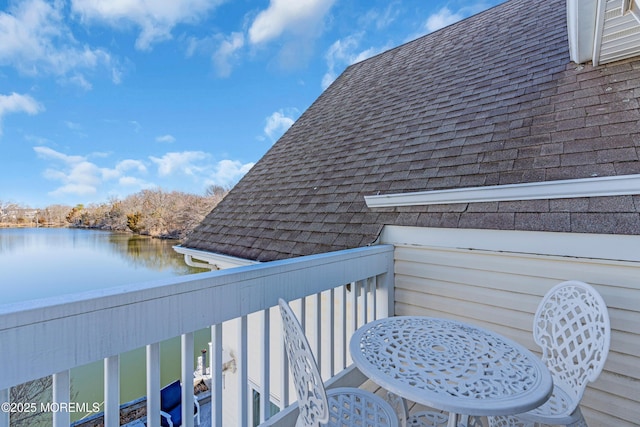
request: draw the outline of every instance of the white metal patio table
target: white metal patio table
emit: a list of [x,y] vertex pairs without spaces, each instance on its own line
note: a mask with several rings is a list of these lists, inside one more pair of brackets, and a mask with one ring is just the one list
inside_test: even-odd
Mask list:
[[416,316],[399,316],[375,320],[356,330],[350,341],[350,351],[354,364],[367,376],[379,385],[403,398],[434,408],[450,412],[449,426],[456,426],[459,421],[469,415],[509,415],[528,411],[544,403],[552,393],[553,385],[549,371],[541,360],[523,346],[494,332],[454,320]]

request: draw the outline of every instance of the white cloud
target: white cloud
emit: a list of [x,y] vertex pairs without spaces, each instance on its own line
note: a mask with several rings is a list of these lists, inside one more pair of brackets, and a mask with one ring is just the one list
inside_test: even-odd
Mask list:
[[254,163],[243,163],[239,161],[226,159],[213,164],[210,154],[198,151],[187,151],[183,152],[175,152],[167,153],[163,156],[159,158],[155,157],[149,157],[158,167],[158,174],[162,177],[181,175],[191,176],[197,182],[204,182],[207,186],[213,184],[225,187],[229,187],[233,185],[249,170],[253,167]]
[[206,165],[202,162],[206,160],[210,157],[207,153],[199,151],[187,151],[183,152],[170,152],[159,158],[151,156],[150,158],[158,167],[158,172],[160,176],[167,176],[175,174],[194,175],[206,168]]
[[426,28],[428,32],[433,32],[459,21],[465,17],[460,11],[455,13],[453,13],[448,7],[443,7],[437,12],[429,16],[425,24],[425,28]]
[[156,142],[167,143],[172,143],[176,141],[175,137],[169,134],[165,134],[167,135],[162,135],[155,138]]
[[260,12],[253,21],[248,31],[248,38],[251,45],[260,46],[279,38],[279,51],[275,58],[278,65],[285,69],[293,69],[307,62],[312,55],[315,41],[323,32],[326,18],[335,0],[271,0],[268,8]]
[[412,40],[425,34],[433,32],[487,9],[491,6],[491,2],[479,1],[470,3],[456,11],[454,11],[445,6],[433,14],[428,17],[424,24],[424,32],[410,36],[407,40]]
[[97,187],[101,184],[103,177],[103,172],[95,164],[88,162],[86,158],[82,156],[72,156],[61,153],[47,147],[40,147],[34,147],[34,150],[41,159],[56,161],[62,165],[56,168],[52,167],[47,168],[44,173],[44,178],[55,181],[59,181],[63,184],[49,194],[55,196],[61,196],[71,194],[81,196],[93,195],[97,193]]
[[234,32],[228,37],[223,40],[214,54],[212,58],[213,63],[218,75],[221,77],[227,77],[231,74],[232,68],[231,62],[237,55],[238,50],[242,48],[245,43],[243,33]]
[[322,82],[322,88],[325,89],[336,79],[338,74],[346,67],[366,59],[388,49],[388,46],[375,48],[371,47],[363,50],[359,48],[363,34],[358,33],[337,41],[332,44],[328,50],[325,56],[327,63],[327,71],[323,77]]
[[143,162],[136,160],[130,159],[129,159],[118,162],[115,167],[115,170],[121,173],[134,170],[140,173],[146,173],[147,169]]
[[142,162],[135,160],[125,160],[118,162],[114,168],[101,167],[88,160],[88,156],[68,155],[44,146],[37,146],[33,148],[38,157],[49,163],[43,174],[46,179],[59,182],[59,186],[48,194],[57,197],[61,197],[69,195],[86,197],[99,194],[107,183],[111,181],[130,186],[136,184],[141,188],[145,184],[139,177],[131,176],[131,172],[142,174],[146,173],[146,168]]
[[1,127],[3,116],[10,113],[26,113],[30,115],[34,115],[44,110],[44,107],[33,98],[28,95],[17,94],[15,92],[9,95],[0,95],[0,137],[2,134],[2,127]]
[[[109,161],[100,153],[92,153],[88,155],[69,155],[45,146],[36,146],[32,148],[37,156],[45,163],[44,178],[57,184],[48,194],[62,200],[71,197],[80,197],[83,203],[102,199],[108,195],[130,193],[137,190],[159,186],[186,191],[193,191],[194,185],[203,187],[213,184],[229,187],[235,184],[254,164],[231,160],[211,161],[211,157],[208,153],[196,151],[176,152],[167,153],[160,157],[150,157],[151,161],[158,166],[156,180],[148,178],[149,172],[145,160],[127,159],[115,162],[113,166],[101,166],[92,160]],[[185,180],[183,176],[189,176],[190,180]]]
[[215,165],[209,184],[219,185],[225,187],[229,187],[233,185],[253,167],[255,163],[243,163],[239,161],[229,160],[222,160]]
[[169,1],[119,0],[72,0],[72,10],[84,20],[103,22],[116,27],[124,27],[133,24],[139,28],[140,32],[135,44],[138,50],[149,50],[153,44],[172,38],[172,29],[179,24],[188,24],[197,22],[222,2],[222,0],[173,0]]
[[265,134],[273,141],[277,140],[283,134],[284,134],[295,121],[293,117],[293,113],[297,113],[297,110],[292,110],[288,115],[281,110],[273,113],[267,118],[266,123],[264,130]]
[[64,121],[64,123],[68,129],[75,131],[77,131],[82,130],[82,126],[78,123],[70,121]]
[[325,14],[329,11],[335,0],[298,0],[294,1],[286,0],[271,0],[268,8],[259,13],[249,29],[249,36],[251,43],[256,44],[267,42],[278,37],[283,33],[288,31],[300,35],[305,34],[309,31],[315,31],[324,18]]
[[27,75],[51,74],[59,77],[62,82],[68,82],[89,90],[91,86],[80,70],[93,70],[101,65],[112,70],[112,77],[119,74],[109,53],[102,49],[94,49],[86,45],[81,45],[74,37],[70,29],[64,21],[64,2],[60,1],[47,2],[43,0],[28,0],[15,3],[5,11],[0,12],[0,65],[15,67],[21,73]]

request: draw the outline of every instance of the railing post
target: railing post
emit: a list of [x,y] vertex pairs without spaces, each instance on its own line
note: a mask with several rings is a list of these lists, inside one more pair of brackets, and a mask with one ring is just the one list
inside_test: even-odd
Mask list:
[[238,378],[239,384],[238,407],[239,411],[238,416],[238,426],[242,427],[246,427],[249,425],[248,408],[248,356],[248,350],[247,346],[248,340],[248,326],[247,315],[240,317],[239,339],[238,350]]
[[146,376],[147,406],[147,427],[155,427],[159,426],[161,406],[160,398],[161,380],[160,374],[161,370],[160,359],[160,343],[155,343],[146,346]]
[[313,294],[313,301],[315,305],[313,309],[315,312],[314,326],[315,328],[315,345],[316,361],[321,373],[324,363],[322,355],[322,339],[321,324],[322,320],[321,297],[321,293]]
[[105,401],[104,408],[104,427],[118,427],[120,424],[120,395],[119,390],[120,386],[119,367],[119,355],[104,358],[104,397]]
[[281,384],[281,395],[280,410],[284,410],[289,404],[290,398],[290,389],[289,385],[290,381],[289,376],[289,364],[284,341],[284,336],[281,336],[280,345],[281,350],[282,354],[281,361],[281,374],[280,378]]
[[387,257],[387,266],[386,273],[379,276],[376,282],[378,295],[376,299],[378,304],[377,311],[379,318],[383,318],[393,316],[395,315],[394,274],[394,253],[392,250]]
[[336,371],[335,370],[335,345],[336,341],[335,326],[335,289],[330,289],[328,294],[329,302],[328,324],[329,338],[328,336],[329,342],[333,344],[330,345],[329,354],[329,375],[334,376]]
[[[53,392],[53,402],[56,403],[65,405],[70,402],[70,371],[64,371],[53,375],[53,380],[52,384]],[[53,411],[53,427],[65,427],[70,425],[70,412],[66,410]]]
[[183,422],[182,425],[186,427],[194,427],[194,386],[193,382],[194,360],[194,337],[193,333],[186,333],[181,336],[181,364],[182,368],[181,372],[182,382],[182,405],[181,409]]
[[2,405],[3,410],[0,410],[0,427],[9,427],[10,423],[10,410],[5,410],[10,402],[10,389],[6,389],[0,390],[0,405]]
[[222,354],[222,324],[221,323],[214,325],[211,329],[211,335],[212,349],[210,358],[211,386],[212,384],[211,397],[212,427],[222,427],[222,397],[223,391]]
[[347,287],[344,285],[339,288],[340,316],[341,337],[340,343],[341,365],[341,369],[343,369],[347,366],[348,362],[347,322]]
[[262,348],[263,356],[261,372],[261,389],[260,412],[260,422],[262,423],[270,417],[270,383],[271,379],[270,372],[270,343],[271,339],[270,334],[270,309],[268,308],[262,311],[262,321],[263,325],[262,342]]

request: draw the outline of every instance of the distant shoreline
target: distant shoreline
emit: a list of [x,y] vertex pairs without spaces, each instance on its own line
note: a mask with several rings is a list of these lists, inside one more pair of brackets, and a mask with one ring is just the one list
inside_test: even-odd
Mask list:
[[4,223],[0,222],[0,228],[15,228],[19,229],[28,228],[70,228],[69,225],[55,225],[51,224],[34,226],[32,223],[30,224]]

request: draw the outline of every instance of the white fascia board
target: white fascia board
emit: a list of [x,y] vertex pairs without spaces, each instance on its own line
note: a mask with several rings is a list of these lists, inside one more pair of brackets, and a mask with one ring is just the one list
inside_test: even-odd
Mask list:
[[[186,264],[194,267],[207,268],[214,270],[219,270],[255,264],[260,262],[236,257],[199,250],[192,249],[181,246],[173,246],[173,248],[176,252],[184,255],[185,261]],[[195,259],[202,261],[203,262],[193,261]]]
[[624,261],[640,262],[640,235],[620,235],[584,233],[473,229],[437,228],[386,225],[381,234],[381,243],[397,246],[427,246],[448,249],[477,250],[510,253],[521,253],[550,256],[572,257]]
[[593,55],[596,30],[596,21],[597,7],[600,2],[599,0],[567,0],[567,23],[570,59],[574,62],[579,64],[587,62],[591,60]]
[[640,194],[640,174],[630,175],[564,180],[476,187],[383,195],[365,196],[366,205],[370,208],[446,204],[533,200],[630,195]]

